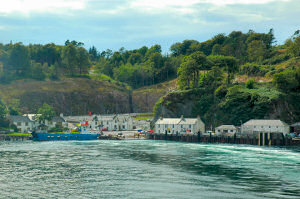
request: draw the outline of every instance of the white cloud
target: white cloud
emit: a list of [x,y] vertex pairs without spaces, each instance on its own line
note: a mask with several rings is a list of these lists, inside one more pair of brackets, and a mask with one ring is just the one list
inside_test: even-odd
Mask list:
[[277,2],[284,1],[291,1],[289,0],[134,0],[130,2],[133,7],[137,7],[150,9],[154,8],[159,9],[165,8],[170,6],[179,7],[189,7],[195,5],[195,4],[204,3],[212,4],[222,6],[220,5],[237,4],[264,4],[277,1]]
[[87,2],[87,0],[0,0],[1,5],[0,8],[0,13],[5,13],[7,14],[12,12],[16,12],[25,13],[27,14],[34,11],[35,12],[54,12],[62,9],[65,10],[73,10],[84,9]]
[[[212,4],[216,6],[228,5],[235,4],[263,4],[273,2],[286,2],[291,0],[126,0],[120,1],[110,0],[0,0],[0,13],[7,14],[13,12],[25,13],[27,14],[33,12],[57,12],[67,10],[82,10],[87,8],[87,4],[91,8],[109,13],[114,14],[121,12],[125,9],[137,9],[154,12],[171,9],[176,12],[185,13],[193,13],[193,6],[200,3]],[[111,8],[101,7],[93,7],[93,3],[103,3],[109,5],[116,5]],[[117,6],[119,4],[124,4],[121,7]]]

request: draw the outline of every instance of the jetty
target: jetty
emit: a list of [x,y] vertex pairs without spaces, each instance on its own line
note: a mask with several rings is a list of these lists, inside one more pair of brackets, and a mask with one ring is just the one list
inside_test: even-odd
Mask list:
[[218,143],[239,144],[243,144],[263,146],[291,146],[300,145],[300,139],[292,139],[294,138],[284,136],[282,133],[266,133],[262,132],[255,135],[242,135],[224,136],[220,136],[211,134],[207,135],[204,135],[200,133],[194,134],[159,134],[147,133],[147,139],[156,140],[161,140],[176,141],[196,143]]
[[31,140],[32,138],[32,136],[22,135],[14,135],[4,134],[0,134],[0,141],[20,141]]

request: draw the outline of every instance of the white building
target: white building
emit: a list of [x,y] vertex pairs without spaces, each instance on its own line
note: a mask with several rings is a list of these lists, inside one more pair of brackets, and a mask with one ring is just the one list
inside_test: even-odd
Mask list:
[[199,132],[204,133],[205,131],[205,125],[200,118],[201,117],[193,118],[184,118],[183,116],[180,118],[161,118],[156,121],[155,126],[155,133],[160,134],[166,134],[164,133],[173,134],[184,134],[189,133],[194,134]]
[[12,124],[13,124],[17,127],[18,131],[23,133],[27,132],[31,130],[33,130],[34,126],[34,122],[29,119],[29,117],[25,116],[17,116],[11,115],[9,116],[8,117],[8,118]]
[[[38,120],[38,115],[36,114],[26,114],[22,116],[16,116],[12,115],[8,116],[8,119],[18,128],[19,132],[25,132],[32,131],[38,128],[41,124]],[[55,117],[50,121],[47,120],[43,123],[47,128],[49,130],[53,128],[57,125],[64,127],[67,127],[67,122],[61,117]]]
[[88,123],[90,129],[99,130],[106,129],[109,131],[118,131],[129,130],[133,130],[133,121],[132,117],[128,114],[120,114],[116,115],[101,115],[81,116],[68,116],[64,117],[66,121],[73,123]]
[[270,133],[283,133],[284,135],[288,133],[289,133],[289,125],[284,122],[283,122],[280,120],[259,120],[253,119],[241,125],[241,130],[243,134],[257,134],[261,132]]
[[237,128],[233,125],[222,125],[220,126],[215,128],[215,133],[218,135],[223,135],[228,134],[235,135],[233,134],[237,133]]

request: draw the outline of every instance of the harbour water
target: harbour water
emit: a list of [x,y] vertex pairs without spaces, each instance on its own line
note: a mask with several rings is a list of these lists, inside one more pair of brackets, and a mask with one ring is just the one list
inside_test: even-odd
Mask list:
[[34,142],[30,141],[16,142],[0,142],[0,198],[130,198],[134,199],[147,198],[185,198],[270,198],[300,198],[300,148],[261,147],[245,145],[213,144],[199,144],[178,142],[145,140],[124,140],[120,141],[108,140],[90,141]]

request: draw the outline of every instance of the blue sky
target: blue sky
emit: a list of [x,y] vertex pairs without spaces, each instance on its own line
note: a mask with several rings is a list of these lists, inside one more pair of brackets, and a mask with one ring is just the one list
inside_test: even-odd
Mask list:
[[88,48],[93,45],[100,51],[107,49],[118,50],[121,46],[128,50],[139,48],[144,45],[149,46],[160,43],[165,53],[173,43],[182,41],[186,39],[194,39],[200,41],[204,41],[219,33],[227,34],[234,30],[240,30],[246,33],[250,28],[256,32],[268,32],[270,28],[274,28],[275,37],[279,44],[283,43],[295,30],[300,29],[300,0],[0,0],[0,43],[16,42],[45,44],[51,42],[62,45],[67,39],[81,41]]

